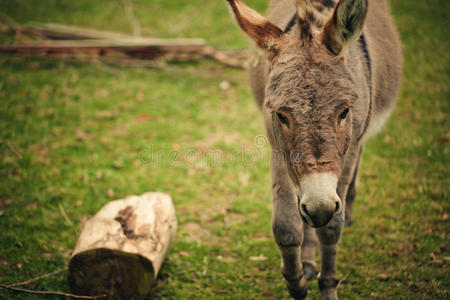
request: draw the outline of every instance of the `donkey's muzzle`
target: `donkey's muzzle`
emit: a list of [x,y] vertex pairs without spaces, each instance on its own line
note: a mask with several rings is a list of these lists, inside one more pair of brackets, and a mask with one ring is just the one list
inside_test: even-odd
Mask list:
[[317,228],[324,226],[331,222],[335,215],[341,212],[341,202],[338,197],[324,200],[325,199],[303,199],[304,197],[300,200],[299,207],[299,211],[303,221],[312,227]]
[[304,222],[313,227],[316,228],[324,226],[331,222],[334,217],[342,212],[342,203],[336,191],[337,183],[337,178],[335,174],[329,172],[325,173],[312,173],[303,177],[301,181],[301,194],[298,199],[298,208],[301,216]]

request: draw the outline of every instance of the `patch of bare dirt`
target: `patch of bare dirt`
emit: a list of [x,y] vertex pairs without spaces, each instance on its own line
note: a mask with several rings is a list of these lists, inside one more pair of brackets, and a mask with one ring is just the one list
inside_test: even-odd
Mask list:
[[183,233],[187,234],[188,241],[189,240],[193,242],[200,242],[206,244],[208,244],[211,235],[210,231],[206,228],[202,227],[200,224],[193,222],[187,222],[189,223],[181,224],[180,227],[180,232]]

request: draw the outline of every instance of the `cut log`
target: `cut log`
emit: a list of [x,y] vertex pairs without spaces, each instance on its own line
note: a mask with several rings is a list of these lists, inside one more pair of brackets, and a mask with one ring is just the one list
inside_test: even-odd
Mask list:
[[133,297],[142,298],[150,291],[175,234],[177,225],[173,203],[169,195],[161,193],[147,193],[140,196],[130,196],[122,200],[112,201],[105,206],[92,218],[85,223],[71,257],[68,276],[69,283],[74,293],[88,295],[96,295],[107,294],[109,299],[129,299]]

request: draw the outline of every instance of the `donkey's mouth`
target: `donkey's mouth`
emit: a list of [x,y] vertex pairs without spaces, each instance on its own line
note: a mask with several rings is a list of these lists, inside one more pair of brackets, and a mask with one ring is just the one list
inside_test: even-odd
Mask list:
[[301,203],[301,198],[298,194],[297,196],[298,202],[298,208],[300,216],[304,223],[314,228],[319,228],[328,225],[340,211],[340,207],[336,205],[335,211],[329,211],[317,212],[313,214],[309,212],[307,207],[306,205]]
[[300,181],[300,190],[297,194],[299,212],[303,221],[310,226],[316,228],[322,227],[328,225],[334,218],[338,214],[342,212],[342,202],[336,191],[337,185],[337,175],[331,172],[318,172],[306,174]]

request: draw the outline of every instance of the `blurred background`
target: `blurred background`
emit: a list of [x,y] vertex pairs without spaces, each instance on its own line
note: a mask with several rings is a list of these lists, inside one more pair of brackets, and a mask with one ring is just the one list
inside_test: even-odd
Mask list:
[[[84,219],[89,218],[109,201],[149,191],[170,193],[176,206],[179,230],[149,299],[289,299],[279,267],[279,255],[271,233],[270,171],[267,157],[270,149],[264,138],[264,127],[252,98],[245,71],[201,56],[194,59],[168,60],[148,65],[140,60],[132,65],[102,59],[99,54],[79,59],[76,54],[56,58],[47,50],[37,55],[0,52],[0,245],[0,283],[10,284],[66,268]],[[339,294],[342,299],[446,299],[449,295],[449,149],[450,137],[449,110],[450,2],[445,0],[416,1],[390,0],[390,5],[403,42],[405,61],[403,86],[395,112],[382,133],[368,142],[362,163],[355,210],[354,225],[345,229],[339,250],[338,276],[341,280]],[[230,16],[225,1],[176,0],[104,0],[92,1],[40,0],[1,0],[0,41],[3,46],[36,43],[37,39],[17,32],[13,27],[53,23],[151,38],[200,38],[215,49],[243,62],[249,42]],[[31,289],[69,291],[65,271],[27,286]],[[0,295],[8,299],[35,299],[31,296],[0,290]],[[267,6],[264,0],[246,0],[246,4],[263,13]],[[308,286],[311,299],[320,298],[316,281]]]

